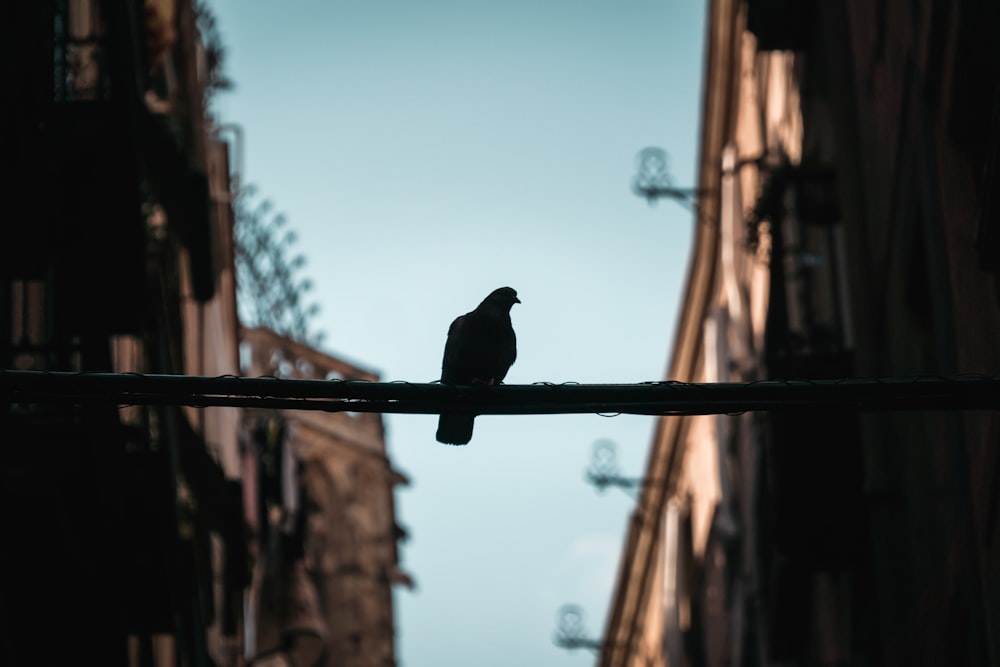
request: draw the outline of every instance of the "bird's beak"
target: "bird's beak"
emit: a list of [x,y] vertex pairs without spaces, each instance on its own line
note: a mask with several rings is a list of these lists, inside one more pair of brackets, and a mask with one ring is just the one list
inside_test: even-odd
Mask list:
[[520,304],[521,302],[519,298],[515,297],[514,300],[515,303],[519,303]]

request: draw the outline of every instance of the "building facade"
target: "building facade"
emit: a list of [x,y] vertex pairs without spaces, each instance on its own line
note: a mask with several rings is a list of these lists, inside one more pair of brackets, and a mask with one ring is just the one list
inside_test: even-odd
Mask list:
[[[243,416],[243,450],[246,508],[255,565],[251,590],[254,665],[321,665],[331,667],[390,667],[396,663],[392,586],[412,584],[411,578],[399,568],[398,540],[406,535],[396,521],[394,489],[408,480],[393,468],[386,452],[382,416],[377,413],[318,412],[287,410],[245,410]],[[300,344],[265,329],[247,329],[243,336],[247,376],[334,381],[347,380],[378,381],[376,373]]]
[[[1000,369],[996,200],[1000,86],[1000,60],[989,39],[1000,25],[997,8],[981,2],[823,2],[711,0],[707,25],[695,244],[668,379],[691,382],[981,375],[995,376]],[[1000,419],[991,411],[832,412],[819,406],[814,410],[660,418],[645,476],[666,482],[645,487],[629,527],[599,662],[604,666],[691,665],[990,665],[998,662],[1000,584],[996,541]]]
[[[44,371],[220,374],[238,372],[238,345],[231,240],[232,213],[224,195],[229,193],[227,151],[206,120],[204,53],[193,2],[68,1],[12,4],[4,9],[3,86],[9,102],[0,109],[4,200],[9,203],[0,255],[0,367]],[[1,491],[10,535],[0,545],[0,661],[9,664],[70,664],[89,660],[107,664],[233,664],[242,654],[243,592],[249,581],[246,541],[241,526],[237,419],[231,410],[193,411],[170,406],[118,406],[85,402],[81,404],[5,404],[0,407],[0,431],[4,445]]]
[[[409,581],[396,567],[398,530],[391,489],[403,479],[388,466],[380,416],[279,416],[266,423],[291,428],[297,460],[268,460],[307,489],[287,502],[300,511],[281,513],[292,487],[259,463],[268,443],[284,444],[238,408],[125,405],[82,398],[74,402],[0,403],[0,500],[6,532],[0,543],[0,665],[95,663],[132,666],[282,664],[395,665],[390,584]],[[59,0],[13,3],[3,8],[5,31],[0,77],[8,102],[0,106],[0,190],[7,205],[0,243],[0,369],[217,376],[241,374],[241,328],[237,317],[230,152],[204,106],[216,75],[199,27],[205,6],[193,0]],[[249,331],[246,345],[284,351],[319,368],[369,380],[372,374],[259,331]],[[293,641],[314,631],[324,642]],[[252,368],[273,375],[268,360]]]

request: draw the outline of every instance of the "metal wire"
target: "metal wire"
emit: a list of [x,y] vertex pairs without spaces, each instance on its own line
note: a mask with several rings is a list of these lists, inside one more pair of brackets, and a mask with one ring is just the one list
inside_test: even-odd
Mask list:
[[449,413],[486,415],[610,413],[656,415],[737,414],[750,411],[799,410],[843,410],[862,411],[911,410],[1000,410],[1000,378],[991,375],[927,376],[825,380],[769,380],[744,383],[685,383],[670,381],[621,384],[538,383],[529,385],[456,386],[437,383],[373,382],[353,380],[312,380],[259,377],[118,374],[114,373],[0,370],[0,403],[110,403],[120,405],[178,405],[198,407],[226,406],[282,409],[419,414]]

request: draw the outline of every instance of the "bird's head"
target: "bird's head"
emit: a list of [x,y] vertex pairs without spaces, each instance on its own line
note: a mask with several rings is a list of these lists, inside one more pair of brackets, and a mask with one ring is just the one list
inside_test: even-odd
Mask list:
[[509,287],[502,287],[495,290],[486,298],[484,302],[497,307],[501,307],[507,311],[516,303],[521,303],[515,290]]

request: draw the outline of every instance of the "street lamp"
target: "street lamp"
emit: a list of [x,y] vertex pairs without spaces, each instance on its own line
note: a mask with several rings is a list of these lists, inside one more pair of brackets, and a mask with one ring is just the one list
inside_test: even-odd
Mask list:
[[591,465],[586,472],[586,481],[595,486],[598,492],[602,493],[610,486],[618,487],[635,498],[637,488],[656,483],[655,479],[640,477],[625,477],[620,474],[617,466],[615,444],[612,440],[600,439],[594,442]]
[[582,610],[578,605],[568,604],[560,608],[559,615],[559,624],[554,637],[554,643],[561,648],[572,650],[583,648],[599,652],[603,645],[602,641],[586,637],[586,633],[582,619]]
[[700,193],[697,188],[680,188],[675,186],[672,177],[669,173],[668,154],[664,149],[657,147],[648,147],[641,150],[637,156],[637,165],[638,171],[633,180],[632,189],[639,196],[644,197],[651,206],[660,198],[668,198],[676,201],[693,212],[697,207],[697,197]]

